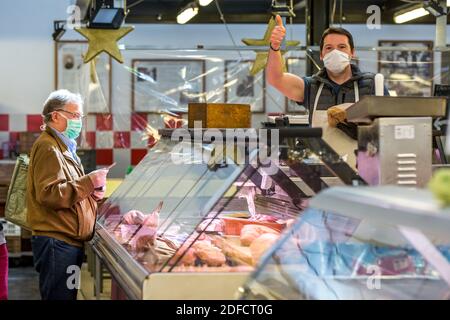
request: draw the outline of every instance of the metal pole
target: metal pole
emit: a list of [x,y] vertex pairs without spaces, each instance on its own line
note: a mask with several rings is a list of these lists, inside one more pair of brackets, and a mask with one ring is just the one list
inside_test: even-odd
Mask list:
[[[322,34],[330,25],[330,9],[329,0],[307,0],[306,13],[306,32],[307,46],[319,46]],[[308,51],[309,56],[307,60],[306,71],[308,75],[312,75],[318,71],[311,59],[312,58],[317,64],[320,60],[320,53],[318,50]]]
[[[447,33],[446,29],[447,27],[447,15],[443,15],[441,16],[436,18],[436,27],[435,44],[435,48],[446,47]],[[440,5],[447,13],[447,10],[446,1],[440,1]]]
[[[445,15],[436,18],[436,26],[435,45],[434,49],[440,49],[442,50],[446,48],[447,44],[447,15]],[[445,51],[441,53],[441,58],[440,83],[442,84],[446,84],[450,83],[450,72],[449,74],[450,66],[450,53]],[[440,5],[447,13],[446,1],[440,1]]]
[[100,300],[100,298],[102,283],[101,285],[102,279],[102,271],[100,257],[98,257],[95,253],[95,277],[94,281],[95,295],[96,300]]

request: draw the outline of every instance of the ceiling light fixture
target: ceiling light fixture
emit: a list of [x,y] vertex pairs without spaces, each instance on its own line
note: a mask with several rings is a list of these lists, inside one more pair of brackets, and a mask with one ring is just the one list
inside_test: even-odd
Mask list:
[[195,2],[191,2],[185,7],[181,10],[177,17],[177,23],[180,24],[185,24],[195,16],[198,14],[199,9]]
[[90,20],[88,24],[89,29],[90,28],[113,29],[119,29],[124,21],[125,17],[124,8],[112,8],[102,7],[96,11],[93,16]]
[[429,12],[436,17],[440,17],[446,15],[447,13],[447,9],[446,7],[442,7],[441,4],[435,1],[426,1],[424,4],[424,8]]
[[407,9],[397,12],[394,16],[394,22],[398,24],[404,23],[409,21],[414,20],[427,15],[431,13],[422,6],[414,6]]
[[[199,0],[200,7],[201,6],[206,6],[210,4],[213,0]],[[450,0],[447,0],[449,1],[450,1]]]

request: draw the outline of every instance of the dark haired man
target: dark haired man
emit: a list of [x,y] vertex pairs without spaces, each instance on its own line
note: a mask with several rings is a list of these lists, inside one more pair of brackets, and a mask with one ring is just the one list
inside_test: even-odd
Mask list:
[[[280,53],[280,47],[286,32],[281,17],[276,16],[277,24],[272,32],[270,48],[266,71],[268,83],[284,94],[288,98],[304,105],[309,111],[309,119],[312,126],[322,126],[327,118],[327,110],[334,106],[357,102],[363,95],[375,95],[375,74],[371,73],[361,72],[357,66],[350,63],[355,56],[355,50],[353,38],[350,32],[342,28],[329,28],[323,33],[320,45],[320,58],[323,62],[325,67],[316,74],[310,77],[303,77],[282,71],[282,57]],[[386,87],[384,87],[384,94],[388,95]],[[336,130],[333,135],[337,135]]]

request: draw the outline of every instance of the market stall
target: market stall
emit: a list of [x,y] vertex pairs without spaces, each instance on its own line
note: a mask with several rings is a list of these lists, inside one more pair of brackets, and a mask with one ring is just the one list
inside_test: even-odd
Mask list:
[[242,299],[450,299],[450,239],[448,231],[450,226],[450,210],[441,208],[440,204],[429,191],[389,186],[352,188],[344,187],[330,188],[313,199],[302,217],[262,259],[260,265],[240,291]]
[[321,139],[321,129],[283,129],[279,131],[281,143],[274,152],[281,157],[279,162],[267,162],[263,165],[260,156],[262,149],[270,149],[271,143],[261,144],[250,136],[243,145],[233,140],[219,147],[217,140],[213,142],[204,135],[200,143],[192,143],[195,133],[191,130],[183,129],[189,138],[187,142],[171,138],[173,130],[160,131],[162,137],[156,146],[125,179],[100,209],[95,237],[91,244],[101,262],[107,266],[113,278],[130,299],[234,299],[237,288],[244,283],[263,253],[302,212],[311,196],[330,185],[363,183],[353,170]]

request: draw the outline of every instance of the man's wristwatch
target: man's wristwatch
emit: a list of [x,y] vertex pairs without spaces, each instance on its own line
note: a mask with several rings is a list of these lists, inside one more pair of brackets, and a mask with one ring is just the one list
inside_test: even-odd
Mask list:
[[270,49],[274,51],[280,51],[280,47],[277,49],[273,48],[272,43],[270,43]]

